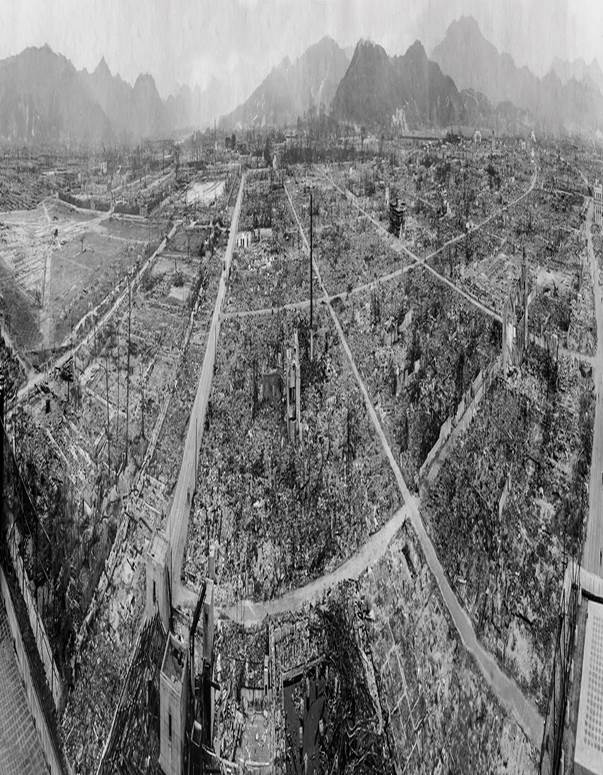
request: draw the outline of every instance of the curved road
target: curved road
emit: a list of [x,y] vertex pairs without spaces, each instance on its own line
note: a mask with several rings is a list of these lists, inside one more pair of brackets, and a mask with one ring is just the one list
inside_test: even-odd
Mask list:
[[593,360],[593,378],[595,389],[596,402],[592,450],[591,471],[589,489],[589,515],[583,552],[582,565],[587,571],[598,576],[603,576],[603,409],[603,305],[602,290],[598,283],[599,273],[597,262],[593,247],[591,231],[594,207],[591,200],[588,210],[586,224],[587,245],[593,285],[597,333],[597,345],[596,354]]
[[[329,295],[327,300],[332,301],[338,297],[361,293],[375,288],[400,276],[418,266],[423,265],[435,276],[480,309],[486,314],[499,321],[503,320],[499,313],[485,305],[473,296],[457,286],[426,263],[441,253],[448,247],[462,241],[466,235],[461,234],[449,240],[436,250],[423,258],[418,257],[397,241],[392,239],[386,229],[359,205],[354,195],[341,189],[327,174],[323,173],[324,177],[341,193],[347,196],[358,209],[371,220],[374,225],[392,242],[392,247],[398,252],[404,252],[412,259],[413,263],[378,277],[373,280],[354,287],[350,290],[344,290]],[[309,307],[309,298],[280,306],[229,312],[221,314],[223,319],[261,316],[275,314],[280,311],[303,309]],[[535,171],[529,188],[515,199],[493,212],[484,220],[470,229],[468,233],[472,234],[480,230],[501,213],[515,206],[525,199],[534,189],[537,178],[537,171]],[[324,298],[319,300],[315,303],[326,303]],[[588,360],[588,356],[576,355]]]
[[189,520],[192,500],[196,485],[198,449],[202,439],[206,412],[211,389],[220,324],[221,307],[225,296],[230,266],[234,249],[245,182],[245,175],[243,175],[232,217],[223,270],[221,275],[196,394],[189,420],[181,466],[166,526],[166,530],[172,554],[172,589],[175,600],[186,594],[181,592],[181,574],[188,531]]
[[[456,597],[447,579],[434,547],[425,529],[419,510],[419,499],[411,494],[388,442],[371,400],[365,384],[359,372],[339,321],[331,305],[316,262],[313,267],[350,366],[363,396],[368,413],[393,472],[405,503],[405,510],[416,532],[429,568],[435,579],[443,599],[464,647],[475,660],[482,674],[501,702],[525,732],[536,748],[540,748],[543,732],[543,720],[535,707],[512,680],[502,671],[495,659],[479,642],[470,619]],[[289,202],[303,238],[305,249],[309,252],[308,242],[288,191],[285,187]],[[251,612],[243,602],[243,611]]]
[[367,568],[374,564],[387,552],[390,543],[407,518],[407,508],[403,505],[381,529],[369,537],[359,550],[331,572],[321,577],[271,600],[255,602],[246,599],[223,610],[222,615],[243,625],[259,624],[267,615],[274,615],[301,609],[307,603],[320,600],[323,593],[345,580],[358,578]]

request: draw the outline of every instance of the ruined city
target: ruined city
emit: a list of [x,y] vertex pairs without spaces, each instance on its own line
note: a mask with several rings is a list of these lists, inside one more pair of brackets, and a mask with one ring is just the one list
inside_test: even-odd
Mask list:
[[560,0],[545,23],[543,0],[442,2],[245,0],[51,5],[25,0],[22,11],[0,0],[5,26],[0,45],[0,775],[466,775],[603,775],[603,74],[595,55],[603,34],[603,10],[593,1]]

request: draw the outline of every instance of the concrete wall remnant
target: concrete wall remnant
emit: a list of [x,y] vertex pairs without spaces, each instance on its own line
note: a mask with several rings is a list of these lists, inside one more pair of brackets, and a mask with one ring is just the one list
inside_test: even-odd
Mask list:
[[165,775],[181,775],[183,771],[186,734],[186,718],[188,698],[188,653],[183,643],[172,634],[168,634],[160,675],[160,747],[159,764]]
[[147,618],[152,618],[156,612],[159,612],[162,623],[167,632],[170,628],[171,610],[171,589],[170,585],[171,555],[171,549],[167,537],[163,531],[159,531],[154,534],[151,546],[146,558],[146,602],[145,613]]

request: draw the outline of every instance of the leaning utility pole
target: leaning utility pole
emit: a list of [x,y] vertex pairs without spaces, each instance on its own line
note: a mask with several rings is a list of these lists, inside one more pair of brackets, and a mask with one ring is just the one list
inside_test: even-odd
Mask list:
[[4,423],[5,416],[4,413],[5,391],[4,375],[0,372],[0,536],[2,536],[4,528],[4,442],[5,430]]
[[311,191],[310,193],[310,268],[309,266],[310,272],[310,330],[313,331],[313,196]]
[[119,325],[119,321],[117,324],[117,361],[116,365],[117,371],[117,402],[116,425],[116,445],[120,444],[119,443],[119,428],[120,396],[120,346]]
[[145,439],[144,411],[144,382],[143,375],[142,364],[140,364],[140,386],[141,398],[140,402],[141,410],[141,434],[143,439]]
[[108,380],[108,354],[106,349],[105,354],[105,371],[106,393],[107,424],[106,437],[107,435],[107,458],[108,464],[109,476],[111,475],[110,456],[110,426],[109,403]]
[[131,331],[131,279],[128,273],[128,326],[127,349],[127,356],[126,391],[126,434],[125,457],[125,462],[127,467],[128,461],[129,435],[129,400],[130,378],[130,353]]

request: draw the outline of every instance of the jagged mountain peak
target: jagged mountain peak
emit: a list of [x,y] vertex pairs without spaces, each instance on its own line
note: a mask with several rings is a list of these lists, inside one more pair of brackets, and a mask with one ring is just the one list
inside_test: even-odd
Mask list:
[[354,53],[360,53],[381,52],[386,53],[382,45],[368,38],[361,38],[356,45]]
[[444,39],[432,50],[432,57],[446,74],[450,76],[461,90],[472,89],[484,93],[494,104],[511,103],[522,110],[531,112],[539,123],[548,129],[555,130],[564,126],[592,128],[600,124],[603,117],[602,97],[585,78],[584,82],[573,81],[574,72],[557,72],[559,65],[544,78],[539,80],[526,66],[518,67],[509,53],[501,53],[482,34],[476,22],[465,17],[450,24]]
[[229,129],[246,126],[281,126],[295,123],[297,118],[305,115],[309,110],[326,109],[330,106],[335,91],[349,63],[348,57],[340,46],[331,38],[326,36],[307,49],[293,63],[287,58],[279,65],[272,69],[270,73],[243,104],[222,120],[223,126]]
[[153,76],[148,73],[142,73],[138,75],[134,84],[134,90],[147,89],[156,90],[155,82]]
[[330,35],[324,35],[320,40],[313,44],[306,50],[302,56],[311,54],[312,52],[319,51],[331,51],[340,49],[339,45]]
[[406,51],[406,56],[414,58],[415,57],[423,59],[428,59],[427,54],[425,49],[421,41],[417,39]]
[[402,56],[390,57],[382,46],[361,41],[357,46],[351,63],[337,90],[333,103],[333,111],[339,120],[369,127],[383,127],[398,123],[409,128],[416,128],[427,125],[442,126],[464,119],[465,111],[462,99],[453,81],[442,74],[440,68],[429,60],[421,42],[416,40]]
[[108,66],[104,56],[102,56],[99,62],[94,71],[94,75],[105,77],[111,77],[111,72]]
[[26,48],[19,54],[10,57],[1,61],[4,65],[8,64],[17,65],[21,67],[49,67],[53,69],[59,68],[75,70],[74,66],[64,55],[57,53],[46,43],[42,46],[31,46]]
[[555,56],[552,63],[551,70],[556,73],[563,83],[566,83],[573,79],[579,82],[583,82],[603,93],[603,71],[600,66],[598,60],[594,57],[589,64],[582,57],[571,61],[567,61]]
[[457,34],[459,33],[473,35],[483,37],[481,29],[476,19],[471,15],[462,15],[457,19],[452,21],[449,26],[446,34]]
[[[461,16],[460,18],[452,21],[449,26],[442,41],[431,51],[431,58],[440,64],[440,59],[450,48],[462,49],[466,56],[471,56],[472,52],[477,56],[498,56],[499,52],[493,44],[484,36],[478,23],[473,16]],[[502,54],[508,59],[511,64],[513,59],[507,54]]]
[[12,57],[3,60],[0,64],[0,140],[8,142],[49,142],[64,141],[70,138],[84,138],[89,142],[107,141],[111,135],[111,127],[106,115],[98,103],[91,97],[82,80],[82,76],[68,59],[52,50],[48,44],[40,47],[31,47]]
[[360,39],[357,44],[352,57],[351,64],[357,67],[359,62],[369,62],[384,63],[388,61],[388,56],[383,46],[371,40],[365,39]]

